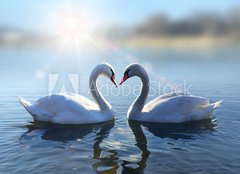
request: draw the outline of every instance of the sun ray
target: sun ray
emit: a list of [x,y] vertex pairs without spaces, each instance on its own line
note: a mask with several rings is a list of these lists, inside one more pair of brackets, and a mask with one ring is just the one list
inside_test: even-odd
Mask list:
[[53,32],[55,36],[57,44],[60,48],[62,50],[70,49],[71,50],[80,50],[87,46],[92,41],[89,41],[89,36],[94,28],[94,23],[93,18],[90,18],[90,17],[84,9],[77,9],[72,6],[71,7],[67,7],[66,9],[59,11],[53,14],[51,14],[53,20],[52,24]]

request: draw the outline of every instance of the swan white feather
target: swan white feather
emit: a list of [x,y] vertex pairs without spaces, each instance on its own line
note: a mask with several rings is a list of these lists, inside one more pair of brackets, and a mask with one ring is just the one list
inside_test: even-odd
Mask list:
[[86,124],[103,122],[108,121],[114,119],[114,113],[112,109],[110,104],[106,101],[98,91],[97,84],[96,86],[96,81],[99,75],[102,74],[108,77],[115,83],[114,72],[112,66],[106,63],[104,63],[97,66],[93,71],[90,77],[90,81],[89,83],[91,91],[93,97],[97,103],[94,102],[83,96],[76,94],[71,93],[69,94],[54,94],[40,98],[36,102],[32,104],[21,97],[19,97],[19,101],[29,113],[33,116],[34,120],[40,121],[44,121],[62,124]]
[[216,103],[211,103],[207,98],[179,93],[171,93],[160,96],[156,98],[144,105],[149,91],[149,79],[147,73],[143,67],[138,64],[132,64],[127,67],[125,71],[123,81],[119,84],[121,84],[126,80],[131,77],[136,76],[140,77],[142,82],[142,88],[141,92],[139,96],[130,107],[128,111],[128,119],[149,122],[175,123],[185,122],[189,121],[206,119],[211,117],[212,113],[215,109],[219,107],[222,101],[214,102]]

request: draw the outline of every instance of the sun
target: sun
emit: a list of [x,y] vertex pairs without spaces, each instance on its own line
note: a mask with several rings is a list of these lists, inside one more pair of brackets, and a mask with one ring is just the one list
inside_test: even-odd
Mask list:
[[84,11],[78,10],[72,7],[73,8],[69,8],[66,10],[60,11],[54,15],[54,23],[53,21],[54,29],[54,33],[56,33],[57,43],[60,44],[61,49],[65,49],[78,50],[84,47],[88,41],[90,35],[93,28],[92,27],[93,22],[88,15]]

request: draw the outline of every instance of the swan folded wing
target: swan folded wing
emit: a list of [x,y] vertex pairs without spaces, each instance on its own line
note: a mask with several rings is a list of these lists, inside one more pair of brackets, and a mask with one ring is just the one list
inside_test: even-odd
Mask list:
[[52,94],[54,95],[46,96],[36,101],[35,106],[37,105],[38,107],[47,112],[51,115],[56,116],[60,115],[60,114],[68,112],[73,113],[80,115],[81,115],[85,114],[87,110],[98,110],[99,108],[95,103],[85,97],[79,95],[65,94]]
[[98,105],[97,104],[86,97],[76,94],[72,93],[70,93],[69,96],[71,96],[72,99],[82,106],[89,110],[98,110],[100,109]]
[[[167,120],[161,120],[164,121],[171,121],[172,118],[175,122],[188,121],[194,118],[193,117],[201,115],[201,116],[205,114],[206,115],[209,111],[208,109],[209,103],[208,99],[202,97],[190,96],[175,96],[177,97],[173,97],[159,100],[150,106],[144,107],[144,112],[148,112],[152,115],[161,115]],[[157,118],[161,119],[160,117]]]
[[148,102],[144,107],[145,110],[151,110],[162,101],[165,99],[169,99],[177,96],[189,96],[188,94],[180,93],[168,93],[163,95],[162,95]]
[[178,93],[172,92],[173,93],[168,93],[160,96],[155,99],[167,99],[178,96],[189,96],[189,94],[182,93]]
[[208,99],[202,97],[190,96],[175,96],[177,97],[168,98],[160,100],[150,107],[144,107],[144,112],[149,113],[146,115],[153,116],[151,119],[154,123],[154,121],[159,122],[175,122],[175,123],[179,122],[183,122],[193,120],[198,120],[205,119],[209,117],[211,112],[212,112],[211,106],[209,103]]

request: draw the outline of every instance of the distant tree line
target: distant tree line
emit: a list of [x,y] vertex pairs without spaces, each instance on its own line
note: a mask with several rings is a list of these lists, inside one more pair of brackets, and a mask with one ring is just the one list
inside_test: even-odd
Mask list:
[[161,14],[155,14],[148,18],[141,24],[137,26],[134,26],[130,29],[123,28],[119,27],[115,27],[108,30],[107,35],[111,38],[120,38],[132,36],[149,36],[153,37],[160,36],[172,37],[187,36],[197,36],[204,35],[223,36],[240,36],[240,8],[236,8],[228,11],[224,13],[219,14],[215,12],[197,12],[190,16],[184,18],[172,20],[167,15]]

